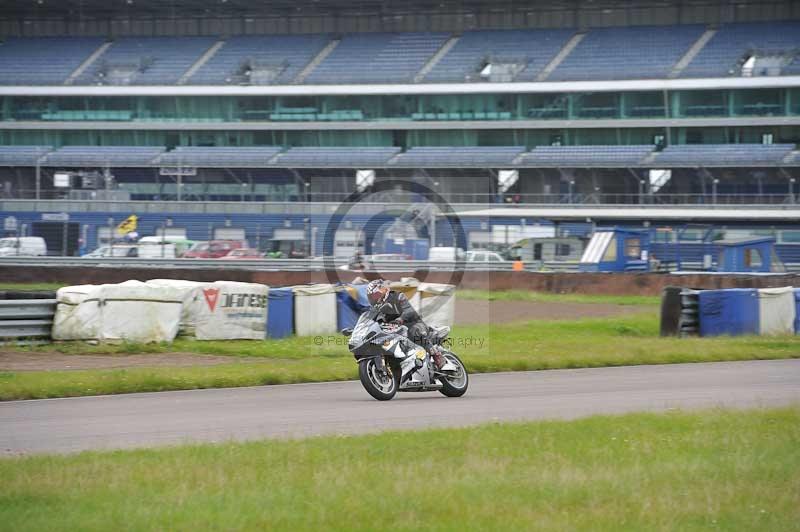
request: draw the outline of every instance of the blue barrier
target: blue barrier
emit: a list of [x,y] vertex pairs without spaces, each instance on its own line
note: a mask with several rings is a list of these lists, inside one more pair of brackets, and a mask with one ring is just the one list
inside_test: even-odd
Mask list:
[[[346,328],[352,328],[363,311],[363,307],[368,305],[366,290],[366,285],[349,285],[343,290],[337,292],[337,325],[340,330]],[[355,290],[358,296],[355,300],[351,295],[351,290]]]
[[294,296],[291,288],[270,288],[268,298],[267,327],[267,336],[271,338],[283,338],[294,334],[294,324],[293,320],[294,312]]
[[758,293],[757,289],[726,289],[724,290],[704,290],[699,292],[699,310],[700,336],[759,334],[760,317]]
[[794,293],[796,313],[794,327],[795,334],[800,334],[800,288],[795,288]]

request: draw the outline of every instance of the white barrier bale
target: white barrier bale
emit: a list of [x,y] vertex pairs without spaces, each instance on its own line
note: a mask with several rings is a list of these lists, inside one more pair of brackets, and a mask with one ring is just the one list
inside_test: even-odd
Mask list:
[[455,285],[431,283],[421,283],[418,288],[420,299],[419,311],[424,322],[430,326],[452,326],[454,322],[455,312]]
[[179,336],[187,336],[194,337],[196,325],[197,317],[203,309],[206,304],[202,291],[213,283],[183,280],[165,279],[153,279],[146,281],[146,284],[161,287],[166,287],[178,290],[182,295],[183,304],[179,332]]
[[88,298],[90,293],[97,288],[97,285],[77,285],[59,288],[56,293],[57,302],[51,335],[54,340],[70,340],[99,339],[101,332],[100,308],[98,304],[81,304]]
[[226,281],[217,281],[206,286],[197,288],[198,294],[197,303],[192,305],[195,313],[195,337],[200,340],[243,339],[263,340],[266,336],[267,312],[269,287],[261,284]]
[[[164,287],[155,287],[136,281],[128,281],[120,284],[110,284],[88,287],[69,287],[59,290],[61,297],[59,307],[66,308],[54,322],[53,339],[116,341],[143,342],[141,343],[172,341],[178,333],[182,306],[181,294],[176,290]],[[71,312],[66,310],[67,306],[76,306]]]
[[759,318],[759,335],[771,335],[794,334],[794,323],[796,315],[796,307],[793,287],[784,287],[780,288],[766,288],[758,290]]
[[318,284],[314,285],[302,285],[293,287],[294,297],[294,312],[295,334],[299,336],[307,336],[327,334],[334,334],[338,332],[337,323],[337,307],[335,290],[333,285],[325,284]]

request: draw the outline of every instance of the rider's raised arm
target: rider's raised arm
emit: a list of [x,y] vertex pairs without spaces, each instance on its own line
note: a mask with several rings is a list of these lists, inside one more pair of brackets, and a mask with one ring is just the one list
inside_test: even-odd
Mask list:
[[401,311],[400,318],[406,323],[413,323],[421,320],[420,316],[410,303],[407,298],[403,293],[398,293],[398,305]]

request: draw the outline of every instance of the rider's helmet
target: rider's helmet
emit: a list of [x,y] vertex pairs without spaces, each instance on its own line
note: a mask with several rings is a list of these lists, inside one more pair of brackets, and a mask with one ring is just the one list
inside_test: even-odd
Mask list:
[[375,305],[385,300],[389,293],[389,286],[387,282],[381,279],[377,279],[370,282],[367,286],[367,297],[370,304]]

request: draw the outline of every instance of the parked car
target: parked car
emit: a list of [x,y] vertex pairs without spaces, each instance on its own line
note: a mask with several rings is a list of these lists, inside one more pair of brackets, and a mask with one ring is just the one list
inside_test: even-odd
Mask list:
[[432,262],[454,262],[464,260],[464,252],[462,248],[452,247],[443,247],[430,247],[428,260]]
[[120,257],[138,257],[138,246],[134,244],[120,244],[115,246],[105,245],[101,246],[90,252],[81,256],[81,258],[86,258],[90,259],[95,258]]
[[183,258],[219,258],[227,255],[230,251],[247,247],[246,242],[235,240],[213,240],[208,242],[201,242],[194,245],[183,256]]
[[257,249],[249,248],[242,248],[230,251],[227,255],[219,258],[219,260],[252,260],[264,258],[264,254]]
[[170,244],[174,245],[175,250],[175,254],[178,258],[182,256],[198,242],[191,240],[189,240],[183,237],[166,235],[167,236],[146,236],[139,239],[138,242],[141,245],[153,245]]
[[47,249],[45,241],[42,237],[11,237],[0,239],[0,256],[43,256],[47,254]]
[[303,259],[308,257],[306,241],[299,239],[273,239],[269,241],[269,246],[265,256],[269,258],[276,258]]
[[468,251],[465,257],[467,262],[506,262],[500,254],[492,251],[475,250],[477,251]]

